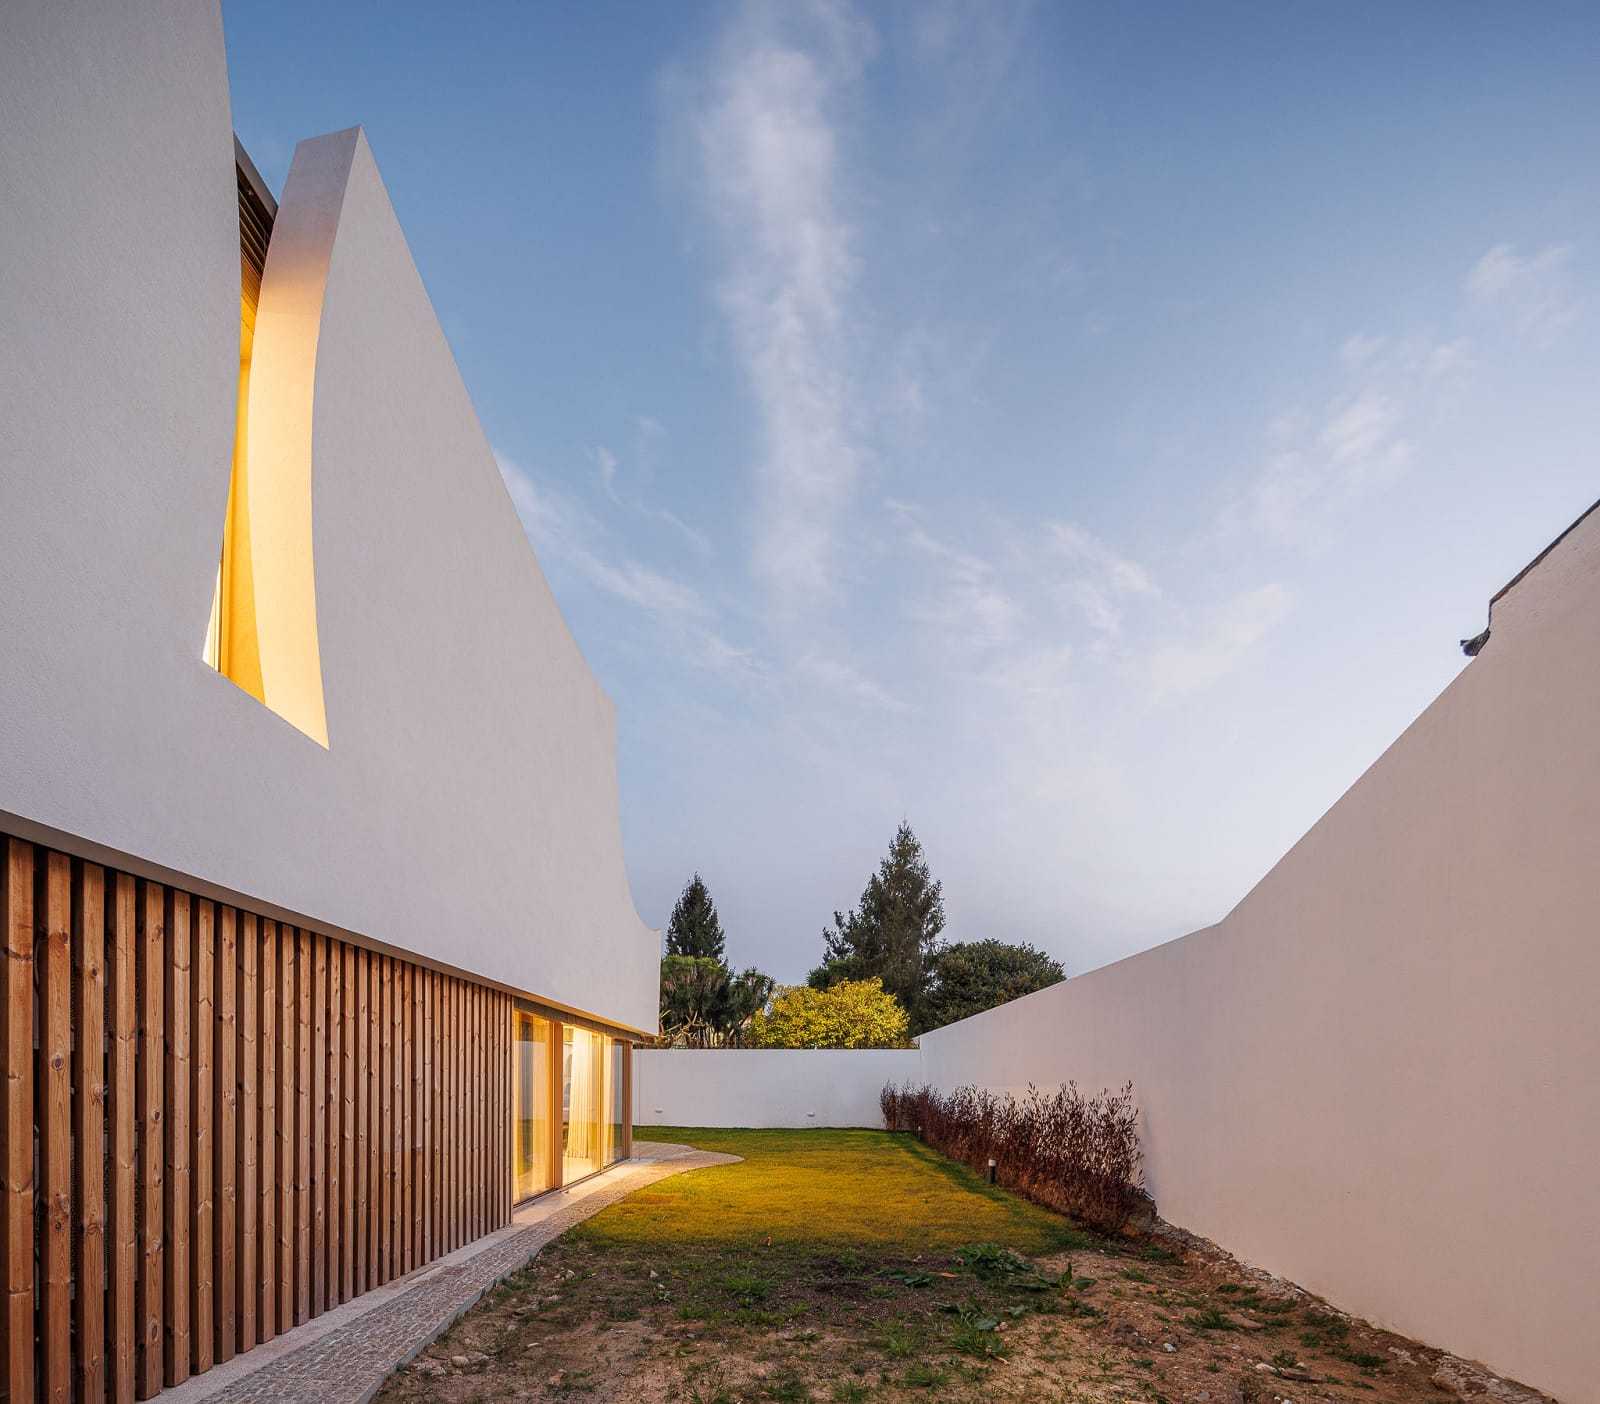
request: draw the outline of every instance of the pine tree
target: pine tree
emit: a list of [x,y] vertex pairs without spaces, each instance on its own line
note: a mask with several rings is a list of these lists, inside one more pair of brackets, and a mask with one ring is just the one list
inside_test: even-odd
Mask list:
[[742,1044],[754,1019],[766,1005],[774,988],[773,978],[752,967],[736,973],[725,960],[725,935],[708,889],[696,871],[674,906],[665,937],[666,952],[661,964],[660,1019],[663,1039],[670,1044],[707,1048]]
[[724,960],[725,938],[712,897],[697,871],[684,889],[673,909],[666,934],[666,955],[710,959],[720,962]]
[[823,965],[811,973],[809,983],[816,988],[828,988],[845,980],[881,979],[884,989],[909,1010],[916,1011],[925,994],[944,921],[941,883],[933,881],[920,844],[908,823],[901,822],[888,853],[868,881],[857,907],[848,914],[835,912],[833,930],[824,930],[825,958]]

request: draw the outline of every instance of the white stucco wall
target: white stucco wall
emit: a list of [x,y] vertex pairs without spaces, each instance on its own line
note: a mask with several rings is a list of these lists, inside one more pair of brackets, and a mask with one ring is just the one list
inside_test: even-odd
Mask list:
[[878,1096],[886,1083],[920,1078],[921,1060],[917,1049],[859,1050],[639,1050],[634,1053],[634,1116],[636,1124],[723,1127],[882,1127]]
[[[269,250],[252,378],[251,448],[296,408],[287,388],[312,376],[314,577],[330,747],[323,749],[206,666],[201,657],[229,486],[239,335],[238,219],[223,37],[216,3],[67,5],[16,0],[0,16],[0,395],[0,826],[105,852],[328,928],[352,932],[624,1025],[655,1028],[658,943],[633,909],[620,844],[613,710],[568,632],[521,528],[364,141],[356,130],[302,143],[284,188],[279,220],[307,234]],[[323,281],[320,314],[305,319],[303,290],[307,279]]]
[[1135,1081],[1149,1184],[1164,1216],[1367,1317],[1545,1388],[1571,1404],[1600,1400],[1600,1175],[1600,683],[1600,512],[1593,513],[1495,607],[1490,642],[1444,693],[1230,914],[1215,926],[921,1038],[926,1079],[944,1087],[970,1083],[1014,1091],[1073,1079],[1089,1090]]

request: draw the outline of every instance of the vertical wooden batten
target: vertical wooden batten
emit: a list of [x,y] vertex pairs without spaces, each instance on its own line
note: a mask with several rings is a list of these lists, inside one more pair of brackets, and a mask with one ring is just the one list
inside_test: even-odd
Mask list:
[[39,1295],[39,1391],[46,1404],[66,1404],[71,1392],[72,1256],[71,999],[71,860],[64,854],[49,852],[35,868],[35,958],[37,966],[39,1026],[37,1064],[38,1161],[40,1210],[38,1257]]
[[214,1026],[212,1125],[213,1132],[215,1215],[212,1274],[215,1308],[212,1353],[216,1362],[226,1362],[234,1355],[238,1329],[238,1309],[236,1267],[239,1149],[237,1135],[238,1076],[237,963],[237,912],[231,907],[220,907],[217,914],[213,996]]
[[10,1400],[31,1401],[34,1396],[34,1259],[33,1108],[34,888],[32,846],[8,837],[3,846],[4,868],[0,875],[0,936],[4,939],[3,991],[4,1127],[3,1208],[0,1219],[3,1234],[5,1383]]
[[189,893],[168,888],[165,907],[167,940],[164,1013],[166,1024],[164,1069],[166,1167],[165,1171],[164,1338],[165,1384],[182,1384],[190,1375],[191,1288],[189,1250],[191,1228],[190,1127],[190,979],[191,903]]
[[139,1123],[136,1069],[139,1028],[137,996],[137,884],[130,875],[118,873],[107,877],[106,969],[108,982],[107,1115],[108,1230],[107,1261],[108,1395],[114,1404],[127,1404],[135,1395],[139,1332],[136,1308],[139,1240],[137,1166]]
[[[0,1121],[0,1271],[4,1271],[1,1402],[112,1404],[151,1397],[509,1222],[513,1196],[514,1004],[504,991],[0,834]],[[550,1020],[550,1146],[560,1180],[561,1023]]]
[[195,1374],[210,1369],[214,1359],[215,1305],[212,1258],[215,1238],[212,1055],[214,1031],[214,904],[201,898],[192,902],[190,974],[191,1004],[190,1037],[190,1155],[192,1198],[189,1272],[192,1297],[190,1329],[190,1370]]
[[240,1353],[252,1349],[258,1340],[259,1318],[260,1147],[258,1114],[260,1055],[259,937],[255,915],[239,912],[237,930],[238,1102],[236,1112],[237,1173],[236,1294],[238,1306],[236,1348]]

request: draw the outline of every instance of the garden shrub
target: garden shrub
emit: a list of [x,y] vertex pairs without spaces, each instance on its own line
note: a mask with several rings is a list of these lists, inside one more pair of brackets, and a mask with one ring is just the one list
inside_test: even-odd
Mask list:
[[992,1157],[998,1182],[1032,1200],[1068,1214],[1089,1227],[1120,1232],[1150,1204],[1142,1188],[1142,1157],[1137,1134],[1138,1113],[1130,1082],[1119,1091],[1088,1097],[1071,1082],[1048,1095],[1031,1085],[1024,1100],[967,1086],[946,1094],[928,1086],[886,1084],[879,1099],[887,1130],[909,1132],[932,1148],[985,1174]]

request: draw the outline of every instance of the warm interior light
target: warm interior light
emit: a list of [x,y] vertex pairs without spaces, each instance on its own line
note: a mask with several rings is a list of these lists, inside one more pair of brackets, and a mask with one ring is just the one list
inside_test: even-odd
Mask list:
[[208,664],[325,748],[328,743],[322,688],[310,546],[311,501],[308,465],[250,463],[249,407],[263,247],[259,216],[252,240],[242,236],[240,349],[236,427],[229,492],[204,657]]
[[604,1035],[569,1024],[563,1026],[563,1182],[567,1184],[600,1170],[612,1160],[611,1071]]
[[229,495],[224,522],[223,539],[204,660],[264,704],[268,704],[262,679],[255,615],[249,522],[247,457],[249,380],[257,308],[253,299],[242,289],[237,412]]

